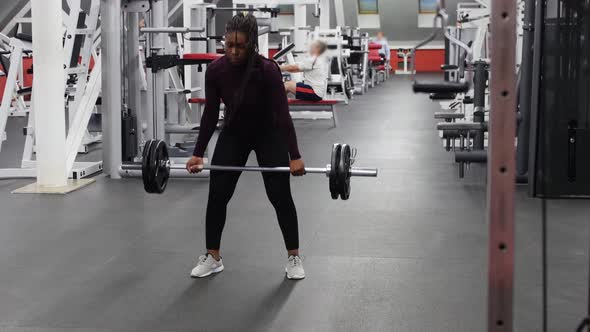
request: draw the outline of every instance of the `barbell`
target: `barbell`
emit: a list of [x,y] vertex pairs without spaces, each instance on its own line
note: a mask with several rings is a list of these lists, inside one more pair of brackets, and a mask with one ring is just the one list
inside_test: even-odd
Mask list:
[[[343,144],[334,144],[332,150],[331,159],[331,163],[324,168],[305,168],[306,174],[325,174],[329,179],[329,187],[332,198],[336,200],[340,197],[343,201],[349,199],[351,190],[350,179],[352,176],[363,177],[377,177],[379,171],[375,168],[353,168],[352,165],[354,161],[353,150],[349,145]],[[162,194],[166,189],[170,175],[170,169],[184,170],[186,165],[175,165],[170,162],[167,145],[164,141],[155,139],[147,141],[143,149],[141,169],[144,188],[148,193],[155,193]],[[203,165],[201,169],[215,171],[258,172],[269,172],[290,173],[290,167],[261,167],[245,166],[241,167],[235,166],[207,165]],[[138,169],[139,165],[131,165],[122,165],[122,172]]]

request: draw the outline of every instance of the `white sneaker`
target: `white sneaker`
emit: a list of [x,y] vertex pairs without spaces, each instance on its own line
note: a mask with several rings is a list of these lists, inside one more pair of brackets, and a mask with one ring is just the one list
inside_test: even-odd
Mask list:
[[199,261],[197,265],[191,272],[191,277],[200,278],[207,277],[214,273],[218,273],[224,270],[224,266],[221,259],[218,261],[215,260],[212,255],[206,254],[208,255],[203,255],[199,257]]
[[300,280],[305,278],[305,272],[302,265],[302,259],[298,256],[289,256],[287,265],[285,269],[287,278],[291,280]]

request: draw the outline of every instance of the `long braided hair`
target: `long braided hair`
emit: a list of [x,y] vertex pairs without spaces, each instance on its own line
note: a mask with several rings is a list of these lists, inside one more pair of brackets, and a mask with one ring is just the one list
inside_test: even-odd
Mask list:
[[[256,17],[250,14],[238,13],[237,15],[233,16],[227,24],[226,23],[225,32],[226,36],[231,33],[236,33],[240,32],[246,35],[247,39],[247,60],[245,74],[240,84],[239,88],[234,95],[233,106],[234,109],[232,113],[234,113],[241,107],[244,97],[246,88],[251,78],[258,61],[259,44],[258,41],[258,26]],[[229,118],[225,118],[231,123],[231,112]]]

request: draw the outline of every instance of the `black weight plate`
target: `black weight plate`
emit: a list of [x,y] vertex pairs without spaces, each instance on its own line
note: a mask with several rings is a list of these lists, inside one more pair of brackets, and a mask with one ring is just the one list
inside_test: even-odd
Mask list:
[[158,187],[160,191],[159,193],[163,193],[167,187],[168,182],[170,177],[170,170],[169,153],[167,145],[164,141],[162,147],[158,155],[158,159],[160,160],[159,164],[158,173],[157,180],[158,178]]
[[160,140],[154,139],[150,145],[150,148],[148,152],[149,155],[147,159],[147,179],[148,187],[149,191],[146,192],[151,193],[156,193],[155,182],[155,166],[154,168],[155,163],[154,156],[155,158],[154,152],[158,145]]
[[150,149],[154,141],[152,140],[148,140],[145,144],[143,149],[142,156],[142,178],[144,186],[145,191],[149,193],[152,193],[153,191],[151,187],[150,176],[149,170],[150,160],[149,161],[151,154]]
[[333,145],[331,157],[331,166],[329,176],[329,187],[332,199],[337,200],[339,195],[338,174],[338,170],[340,162],[340,157],[341,145],[337,143]]
[[338,171],[338,176],[339,190],[340,196],[342,200],[348,200],[350,196],[350,192],[351,188],[350,183],[351,172],[350,174],[351,162],[351,149],[349,145],[343,144],[341,148],[341,156]]
[[151,149],[150,166],[150,171],[152,183],[152,188],[154,193],[162,194],[165,190],[167,185],[170,173],[169,166],[168,168],[169,156],[167,146],[164,141],[158,140],[153,145]]

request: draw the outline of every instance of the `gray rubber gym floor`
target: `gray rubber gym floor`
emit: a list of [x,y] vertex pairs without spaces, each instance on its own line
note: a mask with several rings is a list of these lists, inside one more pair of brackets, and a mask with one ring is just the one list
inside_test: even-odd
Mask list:
[[[285,280],[283,270],[286,259],[281,236],[259,174],[243,174],[228,212],[229,216],[222,244],[226,271],[206,280],[193,280],[187,275],[204,249],[204,219],[208,181],[173,181],[164,196],[146,195],[139,180],[111,180],[100,176],[96,184],[67,196],[22,196],[9,193],[31,181],[0,181],[0,330],[10,332],[89,331],[485,331],[486,323],[487,226],[485,216],[485,171],[472,167],[466,180],[459,180],[452,156],[444,151],[434,128],[433,112],[439,107],[422,95],[412,95],[407,78],[395,78],[340,109],[341,127],[330,130],[331,121],[296,122],[301,149],[308,166],[327,164],[332,142],[345,142],[359,148],[357,166],[374,166],[380,169],[379,179],[354,179],[351,201],[331,201],[326,178],[312,175],[292,182],[300,220],[300,234],[308,279],[298,282]],[[588,201],[553,201],[549,203],[551,331],[572,331],[585,313],[590,209]],[[516,324],[518,331],[540,331],[540,201],[528,198],[523,187],[518,192],[517,213]],[[16,161],[16,150],[5,149],[0,157],[3,164]],[[17,134],[20,120],[10,121]]]

